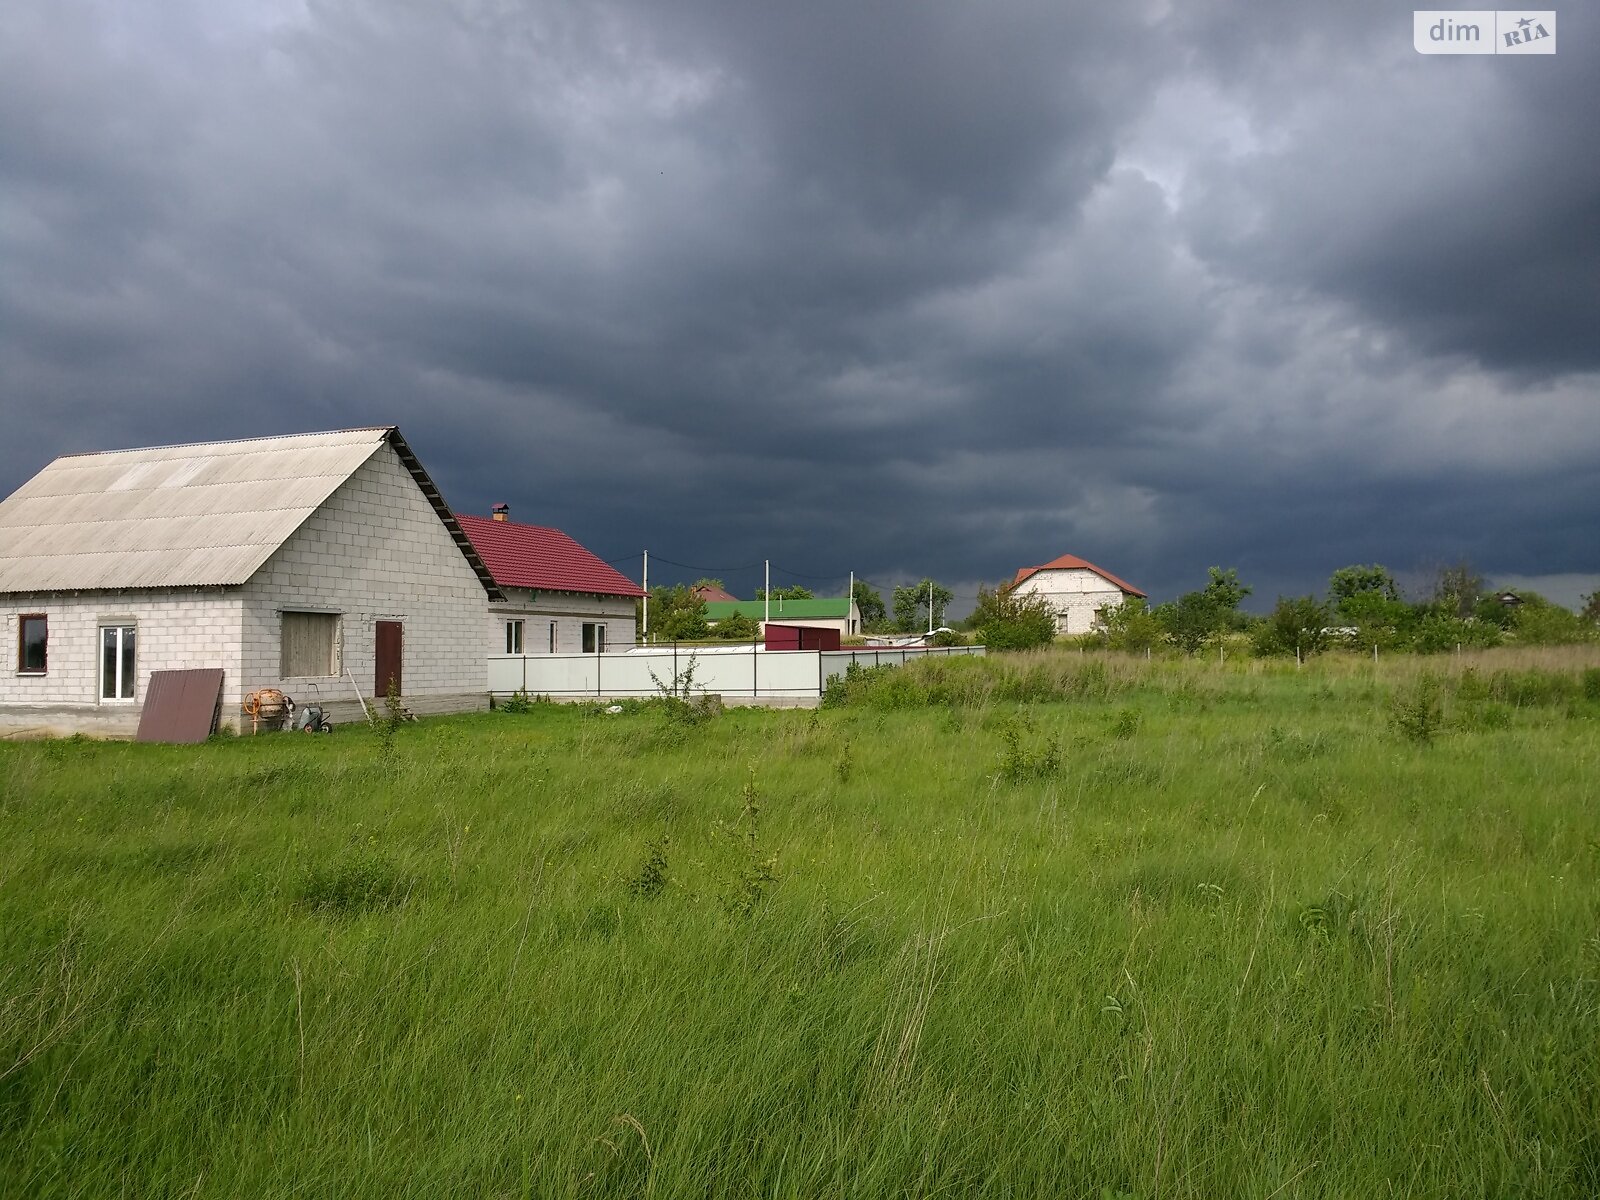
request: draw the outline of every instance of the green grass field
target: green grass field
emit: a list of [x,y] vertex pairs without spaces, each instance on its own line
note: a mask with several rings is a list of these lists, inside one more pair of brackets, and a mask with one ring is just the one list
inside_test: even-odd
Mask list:
[[79,742],[0,744],[0,1194],[6,1197],[837,1196],[1174,1197],[1597,1196],[1600,1183],[1600,661],[1593,651],[1384,663],[1320,660],[1307,667],[1135,661],[1070,654],[951,662],[854,684],[848,705],[816,712],[740,710],[691,726],[653,705],[610,716],[556,705],[373,731],[220,740],[194,749]]

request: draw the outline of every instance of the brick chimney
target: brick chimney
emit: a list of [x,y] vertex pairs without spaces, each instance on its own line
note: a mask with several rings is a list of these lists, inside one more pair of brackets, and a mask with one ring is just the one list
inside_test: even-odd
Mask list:
[[503,502],[492,505],[491,510],[493,520],[497,522],[506,522],[509,518],[509,505]]

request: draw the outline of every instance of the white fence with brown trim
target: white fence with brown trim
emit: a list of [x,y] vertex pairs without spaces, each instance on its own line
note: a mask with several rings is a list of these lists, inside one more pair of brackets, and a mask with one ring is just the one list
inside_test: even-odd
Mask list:
[[829,679],[844,674],[852,662],[865,666],[900,665],[920,659],[984,654],[983,646],[929,647],[857,647],[831,651],[769,651],[759,646],[681,646],[660,644],[624,652],[579,654],[489,655],[487,665],[488,691],[496,697],[519,693],[564,698],[609,698],[657,696],[692,671],[692,689],[727,696],[806,698],[821,696]]

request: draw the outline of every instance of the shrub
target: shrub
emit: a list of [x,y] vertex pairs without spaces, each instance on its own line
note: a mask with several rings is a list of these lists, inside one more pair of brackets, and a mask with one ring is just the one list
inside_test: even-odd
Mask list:
[[696,685],[694,677],[699,665],[695,655],[690,654],[686,664],[669,680],[664,680],[651,670],[651,678],[659,694],[656,703],[663,707],[669,723],[684,729],[700,725],[721,715],[724,707],[720,696],[707,692],[703,686]]
[[854,702],[859,702],[874,681],[900,668],[890,665],[867,667],[855,661],[848,664],[844,674],[830,677],[827,681],[821,703],[822,708],[844,707]]
[[547,696],[541,695],[530,696],[526,691],[519,689],[510,696],[496,705],[497,711],[514,715],[530,713],[542,707],[547,707],[556,703]]
[[648,844],[643,861],[627,881],[627,889],[630,895],[642,899],[654,898],[667,886],[669,879],[667,872],[667,849],[670,841],[666,834]]
[[1034,593],[1020,594],[1010,586],[1002,585],[992,590],[980,586],[977,607],[969,622],[988,648],[996,650],[1023,650],[1048,645],[1056,635],[1056,613],[1043,596]]
[[1164,636],[1162,624],[1149,609],[1146,601],[1139,597],[1127,597],[1121,603],[1104,606],[1097,610],[1097,623],[1100,641],[1110,649],[1128,652],[1145,652],[1159,644]]
[[1519,643],[1531,645],[1557,645],[1578,643],[1595,640],[1597,630],[1568,609],[1544,600],[1540,597],[1528,595],[1522,605],[1510,614],[1509,627]]
[[1407,688],[1395,693],[1391,700],[1390,709],[1391,724],[1405,739],[1424,745],[1431,742],[1443,725],[1442,685],[1438,677],[1426,672]]
[[1438,611],[1428,611],[1417,624],[1411,635],[1411,647],[1419,653],[1442,653],[1452,651],[1458,646],[1466,648],[1485,648],[1499,645],[1502,639],[1501,631],[1494,625],[1460,618]]
[[1014,783],[1055,774],[1061,766],[1061,753],[1059,741],[1054,737],[1047,737],[1029,744],[1023,740],[1027,728],[1022,722],[1012,719],[1000,727],[999,734],[1003,744],[1000,766],[1000,776],[1007,781]]
[[1298,654],[1307,657],[1325,650],[1330,640],[1329,625],[1331,617],[1327,606],[1309,595],[1298,598],[1279,598],[1272,614],[1253,629],[1252,640],[1255,653],[1262,656]]

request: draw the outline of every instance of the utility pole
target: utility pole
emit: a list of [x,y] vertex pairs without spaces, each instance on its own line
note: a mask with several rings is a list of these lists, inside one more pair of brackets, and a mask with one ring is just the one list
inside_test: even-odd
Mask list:
[[643,550],[643,589],[645,594],[642,601],[643,608],[642,613],[642,627],[639,638],[640,642],[646,641],[648,633],[648,606],[649,596],[648,573],[648,550]]
[[928,634],[931,636],[934,630],[934,585],[930,578],[929,585],[929,621]]
[[849,589],[847,593],[846,623],[848,632],[852,634],[860,631],[852,629],[852,614],[854,610],[854,575],[852,569],[850,576]]
[[764,560],[765,576],[764,599],[764,624],[770,621],[771,594],[770,575],[770,559]]

